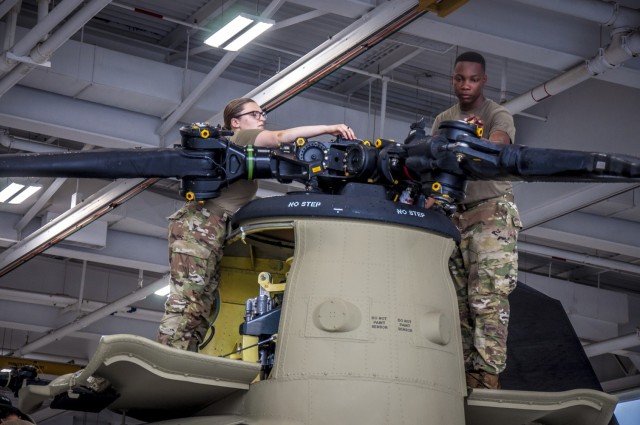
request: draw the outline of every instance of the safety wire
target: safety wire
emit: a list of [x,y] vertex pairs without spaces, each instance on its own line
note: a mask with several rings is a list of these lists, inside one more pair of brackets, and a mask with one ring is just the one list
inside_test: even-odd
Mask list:
[[[226,164],[226,155],[221,162],[222,163],[218,164],[214,161],[213,160],[214,165],[216,165],[222,173],[224,178],[224,181],[227,182],[227,186],[229,186],[228,180],[227,179],[225,166]],[[229,148],[229,144],[230,142],[227,138],[226,141],[226,147],[225,152],[228,152]]]
[[215,303],[215,309],[214,316],[208,324],[207,328],[211,330],[208,332],[208,336],[198,347],[199,351],[203,349],[210,343],[213,338],[215,334],[215,327],[214,325],[220,312],[221,304],[220,296],[218,288],[214,291]]
[[274,334],[269,338],[265,340],[259,342],[255,344],[250,345],[226,354],[220,357],[227,357],[241,352],[250,348],[263,345],[270,342],[275,342],[277,339],[277,334]]
[[[222,178],[226,183],[228,187],[229,183],[227,181],[227,179],[225,167],[226,161],[226,157],[224,157],[221,163],[217,163],[212,157],[211,161],[217,170],[224,176]],[[226,153],[229,149],[229,140],[227,138],[226,142],[225,151]]]
[[186,44],[185,63],[183,76],[182,87],[182,97],[184,100],[187,96],[187,92],[189,73],[189,67],[190,45],[190,32],[188,29],[186,32]]

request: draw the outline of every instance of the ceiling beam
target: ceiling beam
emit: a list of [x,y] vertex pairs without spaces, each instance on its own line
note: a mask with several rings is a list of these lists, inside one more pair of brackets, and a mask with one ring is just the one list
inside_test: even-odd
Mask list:
[[640,186],[636,183],[602,183],[598,184],[576,185],[574,190],[566,190],[566,185],[561,196],[546,196],[546,200],[534,201],[524,196],[519,198],[518,193],[519,188],[517,186],[514,190],[525,232],[529,229],[533,228],[546,222],[565,215],[598,202],[608,199],[614,196],[634,189]]
[[[1,98],[0,107],[0,127],[15,128],[33,133],[38,133],[91,145],[110,148],[160,147],[161,143],[160,138],[153,133],[161,119],[148,114],[124,109],[23,86],[16,86]],[[123,91],[121,87],[106,87],[111,91],[126,96],[132,93]],[[119,74],[112,78],[121,78]]]
[[593,266],[608,270],[635,274],[640,276],[640,264],[636,265],[625,262],[612,260],[570,251],[530,243],[522,241],[518,241],[517,247],[519,253],[526,253],[561,259],[572,263]]
[[93,312],[78,318],[67,324],[57,329],[52,330],[45,335],[32,341],[13,351],[8,355],[20,356],[38,349],[60,339],[97,321],[119,310],[145,298],[158,290],[169,284],[169,274],[151,283],[145,287],[134,291],[130,294],[123,297],[100,308]]
[[0,255],[0,276],[4,275],[60,241],[69,235],[79,230],[145,189],[157,181],[159,179],[129,179],[125,180],[119,180],[107,186],[89,198],[84,202],[77,205],[44,226],[21,241],[13,245]]
[[637,237],[640,233],[640,224],[632,221],[613,218],[605,218],[585,213],[575,212],[570,215],[564,216],[548,222],[544,225],[529,229],[521,234],[526,242],[529,235],[538,239],[544,239],[560,243],[573,245],[583,248],[589,252],[598,251],[640,258],[640,242]]
[[618,350],[623,350],[635,347],[640,345],[640,331],[637,330],[636,332],[603,341],[595,342],[584,346],[585,353],[588,357],[592,357]]

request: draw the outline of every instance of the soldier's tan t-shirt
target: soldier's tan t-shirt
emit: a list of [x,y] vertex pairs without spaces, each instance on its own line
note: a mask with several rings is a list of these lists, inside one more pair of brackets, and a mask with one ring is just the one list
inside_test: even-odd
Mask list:
[[[205,202],[205,207],[213,211],[220,208],[230,215],[234,214],[238,209],[254,199],[257,192],[258,186],[256,181],[238,180],[222,190],[220,196],[216,198],[210,199]],[[254,143],[258,135],[264,129],[252,129],[250,130],[243,130],[235,131],[233,136],[229,137],[230,141],[241,146],[246,146]]]
[[[462,120],[472,114],[478,116],[484,123],[484,132],[483,137],[488,139],[490,134],[495,131],[503,131],[509,135],[512,144],[515,139],[515,127],[512,115],[503,107],[490,99],[486,99],[484,103],[479,107],[473,110],[463,112],[458,103],[449,109],[439,114],[435,119],[432,128],[432,134],[436,131],[442,121],[451,120]],[[504,181],[469,181],[467,186],[465,199],[459,203],[464,204],[471,204],[503,195],[507,193],[512,193],[512,186],[510,182]]]

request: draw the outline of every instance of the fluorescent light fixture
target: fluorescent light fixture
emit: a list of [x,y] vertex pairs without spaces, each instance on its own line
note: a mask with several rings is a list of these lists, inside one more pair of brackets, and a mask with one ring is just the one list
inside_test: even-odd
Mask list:
[[0,193],[0,202],[4,202],[6,201],[18,192],[24,188],[24,185],[23,185],[16,183],[11,183],[11,184],[3,189]]
[[33,194],[40,190],[43,187],[39,186],[28,186],[27,188],[20,192],[13,198],[8,202],[11,204],[20,204]]
[[230,51],[236,51],[248,43],[262,33],[275,24],[275,21],[261,18],[242,13],[203,42],[213,47],[220,47]]
[[213,47],[219,47],[254,22],[252,19],[242,14],[235,18],[203,42]]
[[257,23],[227,45],[224,49],[231,51],[236,51],[243,47],[259,35],[271,27],[274,23],[261,22],[257,22]]
[[170,286],[168,285],[162,288],[161,288],[154,292],[156,295],[163,296],[167,296],[170,292]]

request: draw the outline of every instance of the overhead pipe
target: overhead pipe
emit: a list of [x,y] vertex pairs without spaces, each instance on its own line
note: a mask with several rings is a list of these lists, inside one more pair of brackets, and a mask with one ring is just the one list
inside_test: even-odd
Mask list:
[[25,56],[46,36],[73,12],[79,5],[83,3],[83,0],[64,0],[59,4],[48,14],[40,21],[12,47],[11,52],[17,56]]
[[4,0],[0,5],[0,19],[3,17],[13,9],[20,0]]
[[[15,38],[17,23],[17,18],[21,7],[22,1],[18,0],[13,2],[14,4],[8,13],[9,13],[5,22],[5,34],[3,43],[3,47],[2,51],[6,51],[13,45]],[[4,57],[4,55],[0,55],[0,62]],[[6,2],[1,5],[7,4],[11,4],[11,2]]]
[[97,310],[70,323],[48,333],[44,336],[33,341],[10,353],[8,355],[19,357],[58,340],[103,318],[108,316],[117,311],[145,298],[161,288],[169,284],[169,276],[168,274],[143,288],[138,289],[127,295]]
[[34,47],[30,53],[30,57],[37,63],[42,63],[50,59],[51,54],[66,42],[92,18],[111,2],[111,0],[93,0],[80,9],[44,42]]
[[502,104],[506,102],[507,98],[507,73],[508,63],[506,58],[503,58],[501,77],[501,83],[500,90],[499,103]]
[[[18,57],[24,57],[57,26],[73,12],[84,0],[64,0],[59,4],[41,20],[23,37],[10,48],[10,53]],[[11,70],[17,65],[16,61],[8,60],[5,55],[0,62],[0,73],[5,73]]]
[[[65,309],[69,309],[79,304],[77,298],[64,295],[49,294],[43,293],[19,291],[17,290],[0,288],[0,299],[5,301],[34,304],[60,308]],[[115,314],[124,317],[133,317],[139,320],[154,322],[159,321],[163,313],[161,312],[148,309],[137,308],[134,314],[130,313]],[[81,311],[90,313],[108,304],[108,303],[96,301],[90,301],[85,299],[81,304]]]
[[[31,49],[29,56],[30,60],[37,64],[41,64],[49,60],[51,54],[61,46],[93,17],[108,4],[112,0],[93,0],[77,12],[60,27],[55,33],[51,34],[47,40]],[[4,95],[7,91],[18,83],[25,76],[33,70],[36,65],[29,63],[20,63],[0,80],[0,96]]]
[[75,306],[77,311],[81,312],[82,305],[84,294],[84,290],[86,282],[86,278],[87,262],[88,261],[84,260],[82,262],[82,268],[81,277],[80,288],[78,297],[78,301]]
[[78,301],[76,298],[54,294],[46,294],[34,292],[25,292],[12,289],[0,288],[0,299],[13,302],[27,302],[31,304],[65,307]]
[[386,116],[387,98],[388,84],[389,78],[382,78],[381,98],[381,102],[380,123],[380,133],[381,137],[384,137],[385,124]]
[[62,147],[61,147],[33,142],[26,140],[20,140],[16,136],[12,136],[4,132],[0,131],[0,145],[1,145],[9,149],[14,149],[18,150],[38,153],[53,152],[65,152],[70,150]]
[[507,102],[503,106],[513,114],[523,111],[539,102],[568,89],[590,78],[601,74],[618,67],[624,62],[640,54],[640,33],[636,31],[619,30],[612,33],[611,42],[606,49],[599,49],[598,53],[593,58],[561,75],[552,79],[533,89]]
[[583,347],[585,352],[588,357],[594,357],[603,354],[618,350],[621,350],[637,346],[640,346],[640,330],[637,329],[635,333],[630,334],[614,338],[607,340],[589,344]]
[[49,11],[49,8],[50,0],[37,0],[37,10],[38,22],[39,22],[46,17]]
[[515,0],[521,3],[540,8],[584,19],[615,28],[639,27],[640,23],[640,10],[633,9],[623,6],[616,2],[607,2],[599,0],[576,0],[568,1],[546,0]]
[[33,66],[29,66],[25,63],[21,63],[14,67],[10,72],[0,79],[0,97],[13,87],[20,81],[29,73],[33,70]]
[[640,44],[638,32],[629,32],[631,28],[638,28],[640,24],[640,10],[633,9],[620,5],[616,2],[605,2],[598,0],[574,0],[570,2],[559,2],[555,0],[515,0],[521,3],[540,8],[584,19],[604,25],[612,27],[611,42],[604,52],[602,48],[594,58],[562,75],[534,89],[530,92],[522,95],[503,105],[513,113],[517,113],[530,107],[540,101],[569,88],[593,76],[600,74],[618,66],[623,62],[640,53]]
[[[49,7],[51,0],[37,0],[37,22],[39,22],[46,18],[49,12]],[[42,39],[41,41],[45,41],[48,37],[49,34],[46,34]]]

